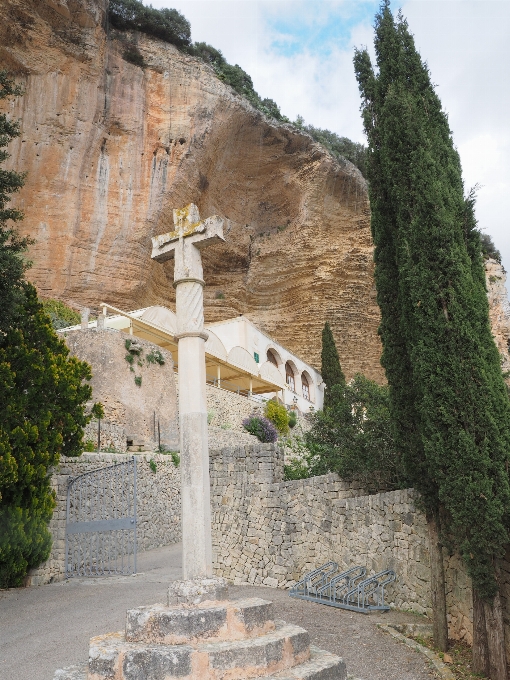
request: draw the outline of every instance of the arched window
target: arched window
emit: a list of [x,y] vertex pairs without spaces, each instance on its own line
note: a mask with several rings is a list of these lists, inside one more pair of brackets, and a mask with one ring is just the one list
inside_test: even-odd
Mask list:
[[289,388],[293,391],[295,391],[295,379],[293,370],[288,361],[285,365],[286,377],[286,382]]
[[278,363],[276,358],[274,354],[271,350],[268,350],[267,353],[267,360],[273,364],[277,367],[278,367]]
[[302,385],[302,393],[304,398],[309,401],[310,399],[310,395],[309,382],[304,372],[301,377]]

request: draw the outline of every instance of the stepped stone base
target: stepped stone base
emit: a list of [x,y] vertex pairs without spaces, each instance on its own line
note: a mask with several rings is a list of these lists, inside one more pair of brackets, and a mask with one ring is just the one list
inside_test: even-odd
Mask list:
[[55,672],[54,680],[224,680],[275,678],[282,680],[347,680],[346,666],[340,657],[310,646],[308,632],[298,626],[273,620],[273,604],[257,597],[228,601],[228,588],[223,578],[173,582],[169,587],[168,606],[160,604],[128,610],[125,632],[111,633],[90,639],[88,667],[75,666]]

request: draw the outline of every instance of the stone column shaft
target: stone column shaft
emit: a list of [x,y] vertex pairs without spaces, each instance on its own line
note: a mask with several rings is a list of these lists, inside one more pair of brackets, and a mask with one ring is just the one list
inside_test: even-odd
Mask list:
[[207,417],[205,359],[205,334],[203,330],[203,289],[201,283],[186,281],[175,281],[178,336],[178,362],[181,460],[181,479],[183,558],[183,579],[192,579],[212,576],[212,549]]

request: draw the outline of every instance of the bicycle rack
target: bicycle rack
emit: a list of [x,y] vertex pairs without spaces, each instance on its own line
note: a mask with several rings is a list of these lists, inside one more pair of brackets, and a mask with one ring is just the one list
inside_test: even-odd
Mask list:
[[385,570],[366,578],[366,568],[361,566],[353,567],[338,574],[338,564],[334,562],[329,562],[309,573],[290,590],[290,596],[344,609],[365,613],[373,611],[387,611],[391,608],[384,602],[385,587],[396,580],[396,573],[391,570]]

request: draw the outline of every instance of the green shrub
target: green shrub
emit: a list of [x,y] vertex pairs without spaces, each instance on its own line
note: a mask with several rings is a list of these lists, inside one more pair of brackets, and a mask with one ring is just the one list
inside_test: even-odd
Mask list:
[[150,459],[149,464],[149,466],[153,473],[156,473],[157,471],[157,466],[156,462],[152,459]]
[[142,381],[142,377],[140,376],[135,376],[134,381],[136,386],[141,387]]
[[160,350],[154,349],[156,350],[151,350],[151,351],[146,357],[147,362],[150,364],[155,364],[164,365],[165,361],[163,356]]
[[81,320],[80,314],[59,300],[53,299],[47,299],[42,302],[44,312],[48,315],[55,330],[78,324]]
[[265,415],[275,426],[279,433],[284,435],[289,432],[289,418],[287,409],[282,405],[273,400],[269,400],[265,406]]
[[310,471],[308,466],[306,462],[301,459],[297,458],[291,458],[288,464],[284,465],[284,477],[287,481],[303,479],[310,477]]
[[124,50],[123,55],[123,59],[128,62],[143,69],[146,65],[143,56],[136,45],[130,45]]
[[178,452],[172,451],[171,450],[170,455],[172,460],[175,467],[178,467],[180,464],[180,456]]
[[344,479],[357,481],[370,493],[406,488],[409,484],[409,478],[405,470],[402,458],[393,440],[393,425],[390,415],[389,386],[381,386],[358,373],[350,384],[333,386],[331,390],[331,405],[313,415],[313,428],[305,434],[305,441],[310,453],[307,460],[312,476],[335,472]]
[[108,7],[108,16],[112,26],[120,30],[136,30],[168,42],[182,48],[190,45],[191,26],[184,16],[174,9],[157,9],[136,0],[110,0]]
[[61,454],[78,457],[83,451],[83,427],[89,420],[84,411],[85,403],[91,396],[91,387],[81,382],[91,377],[90,366],[70,356],[67,347],[56,335],[39,302],[34,288],[26,282],[24,304],[18,306],[15,322],[2,338],[0,347],[0,587],[21,586],[28,570],[48,558],[51,545],[51,536],[47,528],[55,504],[54,495],[50,485],[49,468],[57,464]]
[[296,411],[290,411],[288,415],[288,424],[291,429],[292,429],[296,426],[297,422],[297,415]]
[[103,405],[101,402],[97,402],[92,406],[91,413],[92,417],[93,417],[99,420],[103,418],[105,414]]
[[93,440],[89,439],[87,439],[84,444],[84,446],[83,448],[85,452],[94,452],[95,450],[95,444]]

